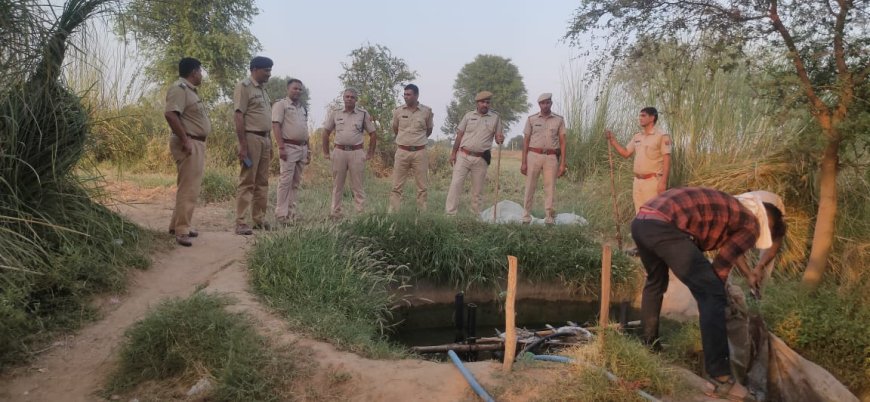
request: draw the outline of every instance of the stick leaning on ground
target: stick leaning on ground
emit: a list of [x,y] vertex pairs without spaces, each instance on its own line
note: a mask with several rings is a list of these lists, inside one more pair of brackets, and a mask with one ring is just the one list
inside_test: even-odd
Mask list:
[[608,154],[610,173],[610,179],[611,195],[614,214],[615,222],[616,236],[617,246],[619,250],[622,250],[622,239],[621,232],[619,224],[620,220],[617,204],[615,188],[614,171],[612,152],[612,146],[608,138]]
[[500,179],[500,167],[501,153],[502,145],[498,143],[498,150],[496,172],[496,182],[495,195],[493,207],[493,223],[496,223],[497,219],[497,205],[499,201]]

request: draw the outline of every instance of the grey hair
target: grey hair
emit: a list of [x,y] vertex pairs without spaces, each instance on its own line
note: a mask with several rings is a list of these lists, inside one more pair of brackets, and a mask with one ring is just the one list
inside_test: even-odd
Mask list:
[[347,92],[351,92],[355,97],[359,98],[360,93],[359,92],[356,88],[351,87],[347,87],[343,92],[343,94]]

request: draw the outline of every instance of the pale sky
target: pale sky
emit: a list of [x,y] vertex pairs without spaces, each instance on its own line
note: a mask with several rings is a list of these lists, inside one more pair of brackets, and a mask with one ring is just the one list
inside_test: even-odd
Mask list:
[[[354,2],[333,0],[300,1],[258,0],[257,5],[261,12],[254,19],[251,29],[263,46],[259,54],[274,59],[273,76],[293,76],[302,79],[311,92],[311,121],[319,127],[325,115],[325,108],[342,90],[338,76],[342,73],[341,63],[350,61],[348,54],[366,43],[385,45],[395,56],[403,59],[419,76],[415,82],[420,88],[420,102],[432,107],[435,117],[433,137],[440,134],[448,103],[452,98],[452,87],[458,71],[479,54],[492,54],[511,59],[518,68],[528,92],[531,114],[537,111],[536,99],[541,92],[554,93],[554,111],[561,114],[562,75],[578,50],[561,41],[573,13],[578,5],[576,1],[554,0],[537,3],[515,0],[492,2],[459,1],[453,0],[405,2],[378,0]],[[520,134],[521,127],[514,127],[508,136]]]

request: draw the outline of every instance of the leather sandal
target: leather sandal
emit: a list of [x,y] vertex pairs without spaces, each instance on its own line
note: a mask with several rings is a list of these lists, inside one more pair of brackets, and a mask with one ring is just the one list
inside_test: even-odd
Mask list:
[[707,379],[713,387],[713,390],[705,391],[705,395],[712,398],[741,402],[754,402],[756,401],[749,392],[743,385],[736,383],[735,378],[731,375],[727,381],[720,381],[712,377],[708,377]]

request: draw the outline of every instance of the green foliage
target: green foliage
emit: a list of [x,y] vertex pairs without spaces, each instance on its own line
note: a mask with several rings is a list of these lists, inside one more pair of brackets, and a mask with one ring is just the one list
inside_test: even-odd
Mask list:
[[203,178],[200,196],[200,200],[205,203],[209,203],[226,201],[233,198],[237,189],[237,179],[233,173],[224,169],[206,169]]
[[[474,220],[456,219],[440,215],[399,213],[386,215],[371,214],[346,223],[344,228],[362,244],[374,250],[383,251],[385,259],[392,264],[407,266],[412,277],[461,288],[480,286],[496,287],[507,271],[507,255],[516,255],[524,278],[533,281],[561,281],[567,286],[584,293],[595,293],[600,280],[601,246],[592,240],[588,230],[578,225],[559,225],[554,227],[510,225],[491,225]],[[636,276],[636,267],[627,256],[618,252],[613,255],[613,281],[619,286],[631,287]]]
[[30,349],[54,330],[73,328],[90,315],[89,298],[95,292],[122,287],[126,267],[144,267],[149,263],[140,248],[143,235],[139,229],[90,199],[90,194],[75,172],[86,143],[89,127],[88,115],[79,97],[63,86],[59,79],[70,38],[89,17],[100,12],[106,1],[69,0],[55,22],[31,33],[33,43],[41,43],[39,56],[31,54],[27,65],[30,75],[0,87],[0,174],[0,313],[0,365],[26,357]]
[[394,136],[391,129],[392,111],[399,103],[404,86],[412,81],[417,77],[417,73],[409,68],[403,59],[393,56],[390,50],[386,46],[366,44],[352,51],[349,55],[351,59],[350,63],[342,63],[343,72],[339,77],[344,87],[353,87],[361,92],[357,104],[365,108],[371,115],[378,131],[378,154],[386,166],[392,166],[395,151]]
[[253,0],[217,0],[204,2],[195,0],[163,1],[134,0],[129,2],[116,21],[115,30],[119,35],[134,39],[141,52],[151,63],[146,71],[150,78],[166,86],[178,78],[178,61],[185,56],[200,59],[209,78],[204,83],[201,95],[208,103],[220,96],[232,96],[234,85],[246,75],[252,54],[261,47],[248,28],[258,11]]
[[214,389],[207,399],[222,401],[261,401],[282,400],[279,390],[295,376],[297,370],[290,356],[277,355],[269,349],[264,338],[259,336],[243,314],[226,312],[225,308],[231,302],[225,297],[198,292],[186,299],[175,299],[162,302],[144,319],[127,330],[121,351],[119,368],[111,375],[105,394],[127,391],[150,380],[185,379],[192,385],[201,377],[212,378]]
[[530,105],[527,101],[527,91],[517,68],[509,59],[494,55],[478,55],[473,61],[463,66],[458,74],[453,86],[453,97],[447,109],[447,117],[441,129],[443,133],[449,136],[455,135],[456,128],[466,113],[476,109],[476,103],[474,99],[477,93],[485,90],[493,93],[491,109],[498,113],[504,126],[504,131],[508,131],[509,127],[520,120],[521,114],[529,109]]
[[[270,98],[274,102],[288,96],[288,84],[289,80],[295,78],[290,76],[278,77],[273,76],[269,80],[264,86],[264,87]],[[310,110],[310,92],[307,86],[305,86],[303,80],[303,91],[301,95],[300,101],[305,109],[306,110]]]
[[[565,354],[577,361],[559,369],[557,386],[545,389],[539,400],[556,401],[573,401],[577,400],[602,401],[644,401],[637,393],[639,389],[656,396],[668,396],[681,401],[687,387],[674,370],[668,368],[667,364],[658,356],[652,353],[642,344],[615,331],[606,330],[603,338],[599,338],[594,342],[569,350]],[[621,380],[617,383],[611,382],[602,369],[606,369]]]
[[249,258],[248,264],[253,288],[265,297],[267,303],[283,313],[294,328],[321,339],[329,339],[341,348],[376,357],[395,357],[402,354],[386,341],[384,335],[391,320],[390,306],[393,302],[388,289],[399,284],[403,267],[388,264],[381,251],[349,244],[344,236],[334,228],[319,227],[309,228],[296,226],[272,236],[258,238]]
[[775,283],[767,287],[761,306],[761,310],[770,330],[803,356],[828,370],[858,395],[870,391],[870,339],[867,335],[870,331],[870,298],[866,292],[867,286],[870,282],[870,275],[865,274],[862,280],[847,287],[824,284],[813,294],[794,281]]

